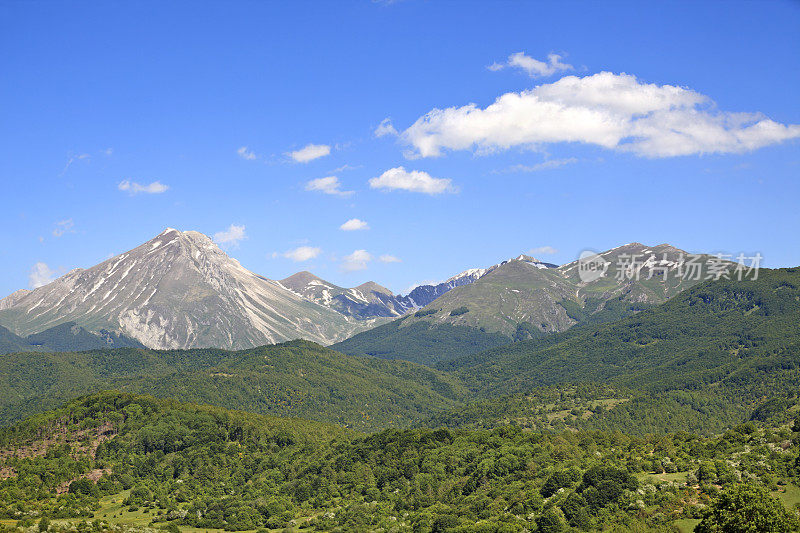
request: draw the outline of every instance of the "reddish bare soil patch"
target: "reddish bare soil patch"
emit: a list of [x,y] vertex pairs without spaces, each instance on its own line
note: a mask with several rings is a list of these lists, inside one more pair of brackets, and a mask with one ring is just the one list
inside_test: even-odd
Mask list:
[[94,469],[87,473],[70,480],[64,482],[59,485],[56,490],[56,494],[61,494],[66,493],[69,489],[70,484],[74,481],[85,478],[91,480],[95,485],[103,475],[111,473],[111,470],[107,468],[103,469]]
[[40,430],[39,434],[30,442],[11,447],[0,449],[0,480],[16,475],[16,471],[6,463],[11,459],[22,459],[45,456],[50,448],[68,444],[71,449],[71,455],[76,458],[88,455],[93,459],[100,444],[111,439],[116,435],[116,431],[109,421],[95,427],[69,432],[65,424]]

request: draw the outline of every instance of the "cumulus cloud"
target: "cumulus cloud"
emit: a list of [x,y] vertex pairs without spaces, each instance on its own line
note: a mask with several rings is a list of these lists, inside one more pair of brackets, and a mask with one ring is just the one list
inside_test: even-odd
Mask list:
[[504,169],[493,171],[494,174],[505,173],[515,173],[520,172],[527,173],[553,169],[577,162],[577,158],[568,158],[564,159],[553,159],[531,165],[525,165],[521,164],[513,165]]
[[379,261],[380,261],[384,263],[397,263],[402,262],[400,261],[402,260],[395,256],[388,254],[384,254],[379,257]]
[[57,272],[49,268],[47,264],[43,262],[37,262],[31,269],[29,273],[29,288],[34,289],[50,283],[55,280],[57,276]]
[[403,190],[433,195],[449,192],[456,192],[455,188],[452,184],[450,179],[440,178],[435,178],[423,171],[408,171],[402,166],[387,170],[381,176],[369,179],[370,187],[375,189],[398,190]]
[[340,229],[344,231],[350,231],[365,230],[369,229],[368,223],[364,221],[357,218],[353,218],[348,220],[340,226]]
[[372,260],[372,256],[368,251],[361,249],[360,250],[356,250],[351,254],[344,257],[342,261],[341,268],[345,271],[357,271],[366,269],[368,262]]
[[158,194],[166,192],[169,188],[168,186],[157,181],[147,184],[141,184],[127,180],[123,180],[118,185],[118,190],[127,192],[132,195],[135,195],[140,193],[151,194]]
[[331,148],[329,145],[323,145],[309,144],[299,150],[288,152],[287,155],[295,161],[301,163],[306,163],[315,159],[326,156],[330,154]]
[[340,196],[345,197],[352,195],[354,191],[347,191],[341,190],[341,184],[337,176],[329,176],[328,177],[320,178],[308,181],[304,190],[311,191],[321,192],[325,194]]
[[296,262],[304,262],[310,260],[319,256],[322,250],[320,248],[308,246],[301,246],[282,253],[274,253],[272,257],[283,257]]
[[242,158],[246,160],[253,160],[257,159],[257,155],[253,151],[249,150],[247,146],[243,146],[237,149],[237,154]]
[[800,125],[783,125],[757,113],[737,113],[717,111],[708,97],[684,87],[643,83],[633,75],[603,72],[586,77],[568,76],[550,84],[542,84],[528,91],[505,93],[484,109],[472,104],[444,109],[435,109],[420,118],[402,134],[403,140],[414,148],[408,157],[433,157],[442,155],[444,150],[474,150],[479,153],[489,153],[516,147],[532,147],[554,143],[579,142],[653,158],[716,153],[737,153],[755,150],[764,146],[800,137]]
[[245,225],[239,225],[231,224],[227,230],[216,232],[213,236],[213,241],[224,248],[237,248],[241,241],[247,238],[245,232]]
[[551,246],[546,245],[544,246],[536,247],[529,250],[527,253],[534,256],[539,255],[552,255],[558,253],[557,249]]
[[398,132],[393,125],[390,118],[384,118],[378,126],[374,131],[374,136],[378,138],[383,137],[389,135],[393,136],[397,136]]
[[503,63],[495,63],[489,66],[489,70],[498,71],[508,67],[520,69],[524,71],[531,77],[544,77],[551,76],[559,71],[573,70],[572,66],[561,61],[562,57],[554,53],[549,54],[546,61],[541,61],[533,58],[527,55],[523,52],[518,52],[509,56],[507,62]]
[[52,232],[53,236],[58,238],[68,233],[75,233],[73,219],[69,218],[55,223],[55,227]]

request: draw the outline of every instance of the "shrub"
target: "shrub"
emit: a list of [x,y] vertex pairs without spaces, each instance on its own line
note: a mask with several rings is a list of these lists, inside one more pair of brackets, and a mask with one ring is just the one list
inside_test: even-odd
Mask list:
[[718,498],[713,501],[700,524],[694,529],[698,533],[706,533],[728,531],[786,532],[796,530],[800,525],[795,517],[791,516],[779,499],[770,495],[768,491],[762,487],[747,484],[733,486],[720,494]]

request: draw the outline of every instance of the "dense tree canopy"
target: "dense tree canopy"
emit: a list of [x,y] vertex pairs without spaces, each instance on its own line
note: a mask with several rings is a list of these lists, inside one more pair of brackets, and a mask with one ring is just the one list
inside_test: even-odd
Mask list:
[[[52,519],[97,518],[98,502],[106,495],[123,494],[126,512],[147,510],[154,525],[239,530],[285,527],[293,522],[323,531],[559,531],[566,527],[587,530],[606,528],[668,530],[671,519],[700,517],[703,508],[714,502],[704,524],[728,523],[752,508],[789,520],[792,514],[779,514],[769,493],[795,483],[798,435],[785,425],[771,426],[750,422],[711,439],[683,433],[639,438],[612,432],[583,431],[547,434],[524,431],[512,425],[488,429],[394,429],[367,435],[333,426],[294,419],[275,418],[110,392],[79,399],[54,412],[32,418],[0,433],[1,467],[14,473],[0,482],[0,517],[20,520],[44,515]],[[742,480],[749,481],[748,489],[737,490]]]

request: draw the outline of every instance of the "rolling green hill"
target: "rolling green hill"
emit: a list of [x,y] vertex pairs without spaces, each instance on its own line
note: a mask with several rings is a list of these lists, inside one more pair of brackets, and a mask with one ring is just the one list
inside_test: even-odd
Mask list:
[[448,324],[436,324],[423,320],[407,323],[409,319],[401,318],[358,334],[329,348],[351,355],[367,355],[384,359],[401,359],[432,366],[441,361],[479,352],[512,342],[511,337],[498,333],[488,333],[479,329],[465,326],[455,326]]
[[34,347],[23,337],[19,336],[2,326],[0,326],[0,354],[11,353],[35,350],[38,349]]
[[0,325],[0,354],[35,351],[49,352],[90,350],[125,347],[143,347],[142,344],[119,333],[101,330],[96,334],[88,331],[72,322],[67,322],[55,326],[39,333],[23,337],[17,335]]
[[404,361],[386,361],[374,358],[346,356],[308,341],[293,341],[287,343],[233,352],[214,349],[172,350],[163,351],[129,348],[67,353],[20,353],[0,357],[0,421],[6,423],[27,415],[57,406],[64,401],[92,391],[117,389],[284,416],[299,416],[364,429],[406,426],[439,410],[455,406],[464,395],[464,389],[457,381],[436,370]]

